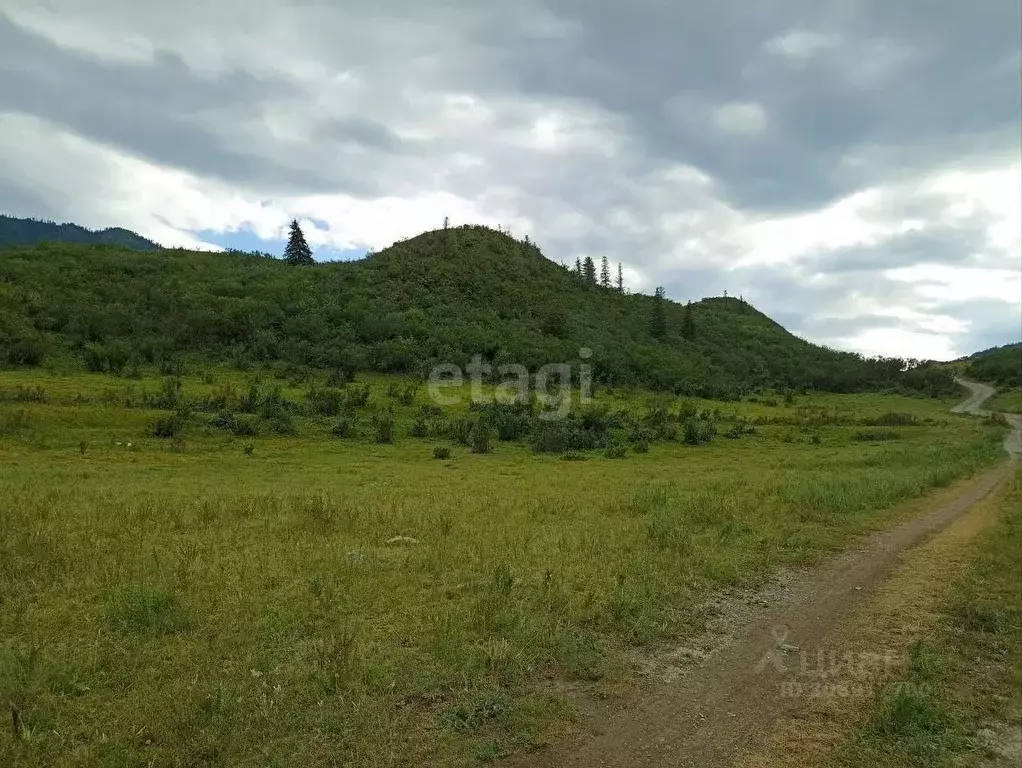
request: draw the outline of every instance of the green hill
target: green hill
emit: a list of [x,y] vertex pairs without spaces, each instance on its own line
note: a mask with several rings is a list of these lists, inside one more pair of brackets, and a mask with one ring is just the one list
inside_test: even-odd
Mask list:
[[967,358],[963,359],[963,371],[966,377],[993,384],[1003,387],[1017,387],[1022,386],[1022,342],[1019,342],[978,352]]
[[160,246],[133,232],[120,228],[109,228],[97,231],[90,230],[74,224],[58,224],[54,222],[17,218],[0,214],[0,248],[18,245],[32,245],[44,242],[50,242],[115,245],[140,250],[158,250]]
[[577,361],[581,348],[589,347],[596,380],[713,397],[729,397],[766,386],[845,391],[900,389],[942,394],[952,388],[950,373],[927,367],[903,372],[901,361],[873,360],[816,346],[796,337],[745,302],[732,298],[710,298],[691,305],[694,333],[689,341],[682,334],[685,306],[663,301],[667,332],[659,340],[650,333],[655,298],[590,285],[543,256],[535,245],[480,226],[428,232],[358,261],[291,267],[279,260],[237,253],[199,253],[174,250],[139,252],[118,247],[72,244],[17,246],[0,251],[0,357],[12,364],[36,364],[48,356],[83,362],[92,369],[118,370],[133,364],[161,364],[185,356],[246,366],[272,360],[322,369],[366,370],[424,375],[438,362],[465,365],[474,354],[493,364],[518,363],[534,371],[544,364]]

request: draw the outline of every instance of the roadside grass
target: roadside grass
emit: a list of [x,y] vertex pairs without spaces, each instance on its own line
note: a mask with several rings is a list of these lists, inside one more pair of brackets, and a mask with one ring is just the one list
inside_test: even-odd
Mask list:
[[1022,387],[1017,387],[1012,389],[1000,391],[991,399],[986,407],[993,411],[998,411],[1012,413],[1022,413]]
[[[106,376],[12,371],[0,377],[0,525],[0,695],[13,725],[0,731],[1,765],[470,765],[544,742],[572,719],[571,687],[606,696],[634,678],[627,650],[699,630],[704,624],[698,605],[716,589],[757,586],[778,567],[804,565],[897,517],[900,503],[974,473],[999,458],[1002,430],[973,418],[948,416],[941,401],[888,396],[797,396],[792,404],[702,402],[698,408],[732,410],[763,421],[753,435],[694,446],[668,441],[621,460],[593,451],[582,462],[535,454],[521,443],[496,443],[489,454],[458,446],[443,460],[434,459],[436,442],[406,437],[416,401],[395,407],[399,438],[392,444],[331,437],[328,420],[297,418],[294,435],[235,436],[192,423],[173,441],[150,436],[155,410],[124,405],[124,385],[159,394],[162,376],[130,382]],[[187,396],[199,396],[226,383],[243,390],[247,374],[208,371],[181,380]],[[644,393],[603,392],[598,403],[642,410],[654,398]],[[394,379],[369,378],[373,398],[385,399]],[[300,400],[308,385],[305,381],[283,392]],[[864,436],[861,422],[886,426]]]
[[933,630],[913,647],[906,675],[879,695],[867,722],[838,748],[827,764],[836,768],[859,766],[928,767],[1018,765],[1022,755],[1022,573],[1022,470],[1016,469],[999,501],[1000,522],[982,539],[974,566],[956,582]]

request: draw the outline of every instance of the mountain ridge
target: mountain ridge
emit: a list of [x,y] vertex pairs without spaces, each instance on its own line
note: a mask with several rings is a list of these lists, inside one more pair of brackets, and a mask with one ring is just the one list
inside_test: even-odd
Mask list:
[[[133,364],[160,365],[184,355],[231,362],[240,366],[266,363],[425,376],[433,365],[465,365],[475,356],[496,367],[518,363],[533,373],[545,364],[578,361],[581,349],[591,349],[594,378],[604,386],[640,386],[682,394],[729,398],[763,387],[848,391],[905,389],[933,394],[948,392],[951,375],[924,365],[907,371],[904,361],[865,357],[820,347],[796,336],[741,299],[716,297],[685,305],[663,300],[664,333],[658,337],[650,330],[657,299],[587,283],[572,271],[548,259],[536,245],[479,225],[423,232],[360,260],[291,267],[279,260],[229,252],[216,254],[169,249],[136,252],[115,246],[59,243],[8,248],[0,257],[0,285],[18,286],[0,293],[0,305],[7,327],[0,326],[0,359],[24,365],[53,355],[79,361],[95,370],[121,370]],[[696,331],[688,339],[682,329],[689,311]]]
[[162,246],[132,231],[119,227],[110,227],[100,230],[91,230],[73,223],[59,223],[51,221],[17,217],[0,214],[0,248],[15,246],[33,245],[45,242],[55,242],[116,245],[141,250],[161,250]]

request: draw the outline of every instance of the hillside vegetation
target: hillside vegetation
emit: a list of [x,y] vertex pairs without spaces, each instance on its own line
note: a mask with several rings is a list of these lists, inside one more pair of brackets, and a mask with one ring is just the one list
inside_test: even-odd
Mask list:
[[[237,253],[215,254],[168,250],[141,252],[120,247],[63,243],[8,247],[0,252],[0,360],[12,365],[64,364],[117,373],[148,365],[172,370],[183,358],[229,363],[243,369],[263,362],[330,370],[400,373],[423,376],[437,363],[464,365],[476,354],[495,366],[516,362],[534,372],[544,364],[578,362],[580,349],[590,347],[595,380],[610,385],[636,385],[688,395],[728,398],[765,387],[834,391],[893,390],[946,394],[954,387],[949,373],[925,366],[903,371],[903,360],[869,359],[816,346],[794,336],[747,303],[733,298],[710,298],[690,305],[693,328],[684,328],[686,306],[592,285],[544,257],[536,245],[481,226],[428,232],[358,261],[292,267],[278,260]],[[650,322],[656,305],[662,308],[666,331],[655,336]]]
[[964,372],[967,377],[1002,387],[1017,387],[1022,386],[1022,343],[1015,343],[983,351],[970,357],[965,360]]
[[50,221],[16,218],[0,214],[0,248],[18,245],[34,245],[39,243],[48,242],[115,245],[138,250],[160,250],[159,245],[131,231],[121,228],[109,228],[101,230],[90,230],[75,224],[59,224]]

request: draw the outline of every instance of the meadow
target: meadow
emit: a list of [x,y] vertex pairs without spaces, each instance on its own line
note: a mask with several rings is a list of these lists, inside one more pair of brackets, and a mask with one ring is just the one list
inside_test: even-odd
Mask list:
[[[105,765],[470,765],[537,746],[567,727],[585,698],[616,696],[639,685],[635,654],[702,629],[709,597],[721,591],[755,588],[779,568],[803,566],[906,513],[901,504],[1000,460],[1002,425],[947,413],[952,401],[895,395],[770,393],[730,402],[655,397],[637,390],[601,390],[586,421],[609,423],[591,449],[539,451],[526,440],[457,441],[436,424],[473,416],[467,404],[436,414],[422,387],[399,377],[362,377],[348,385],[299,374],[249,373],[211,367],[168,378],[151,372],[138,378],[33,369],[0,371],[0,695],[10,710],[10,726],[0,730],[0,765]],[[359,404],[334,408],[334,399],[365,386]],[[378,442],[385,414],[391,417],[391,442]],[[254,384],[261,400],[247,408]],[[691,422],[700,438],[686,442]]]

